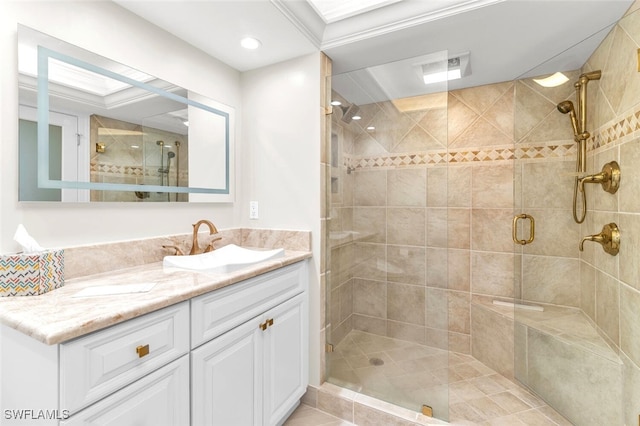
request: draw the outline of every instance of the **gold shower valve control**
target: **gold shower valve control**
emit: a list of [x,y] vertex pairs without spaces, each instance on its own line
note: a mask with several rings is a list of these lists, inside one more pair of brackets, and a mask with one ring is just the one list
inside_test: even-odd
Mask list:
[[[535,237],[535,220],[531,215],[525,214],[514,215],[512,226],[512,237],[513,241],[517,244],[524,245],[529,244],[533,242]],[[517,234],[518,226],[518,221],[521,219],[528,219],[530,222],[529,235],[529,239],[525,240],[523,239],[519,239]]]
[[139,358],[141,358],[149,354],[150,350],[149,351],[149,346],[148,344],[146,345],[141,345],[136,347],[136,353],[138,354]]
[[615,194],[619,188],[621,175],[619,164],[615,161],[611,161],[603,166],[602,171],[597,174],[585,176],[579,179],[580,191],[584,193],[584,183],[600,183],[603,190],[611,194]]

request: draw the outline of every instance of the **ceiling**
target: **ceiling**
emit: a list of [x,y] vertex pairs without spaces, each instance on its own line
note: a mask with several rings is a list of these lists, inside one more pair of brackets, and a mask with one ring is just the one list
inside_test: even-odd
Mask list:
[[[451,90],[580,68],[630,6],[634,0],[226,0],[189,0],[183,1],[113,0],[118,4],[242,72],[266,66],[321,50],[333,60],[333,74],[338,74],[446,50],[449,56],[470,51],[471,75],[448,83]],[[262,42],[260,49],[250,51],[240,47],[239,40],[249,34]]]

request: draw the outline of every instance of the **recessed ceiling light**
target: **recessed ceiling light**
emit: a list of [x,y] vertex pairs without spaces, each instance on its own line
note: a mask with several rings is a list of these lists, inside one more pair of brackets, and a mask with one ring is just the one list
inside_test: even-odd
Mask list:
[[367,127],[367,130],[370,131],[374,131],[375,129],[375,127],[374,126],[371,126]]
[[352,120],[360,120],[362,117],[358,115],[354,115],[352,118]]
[[257,39],[252,37],[246,37],[242,39],[240,43],[243,48],[251,50],[255,50],[261,46],[261,42]]
[[552,75],[545,78],[539,79],[533,79],[533,81],[540,85],[544,87],[556,87],[561,85],[565,83],[569,80],[562,72],[557,72]]
[[342,104],[340,101],[336,100],[332,101],[331,100],[331,105],[334,106],[338,106]]

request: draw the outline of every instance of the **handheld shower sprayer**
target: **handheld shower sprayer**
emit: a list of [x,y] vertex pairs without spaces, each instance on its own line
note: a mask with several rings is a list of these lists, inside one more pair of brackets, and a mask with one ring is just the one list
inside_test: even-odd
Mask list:
[[[589,81],[601,79],[602,72],[599,70],[581,74],[574,86],[576,90],[576,97],[578,102],[577,109],[574,108],[574,104],[570,101],[566,100],[558,104],[557,108],[559,112],[570,115],[571,122],[574,133],[574,140],[578,145],[576,165],[577,173],[582,174],[586,173],[586,163],[587,149],[586,142],[591,136],[587,129],[587,85]],[[578,223],[582,223],[586,216],[586,200],[583,188],[584,181],[576,175],[574,188],[573,207],[573,212],[574,220]],[[577,213],[577,201],[578,193],[582,193],[582,211],[579,217]]]
[[577,118],[574,107],[573,102],[568,100],[559,103],[557,106],[558,111],[564,114],[569,113],[574,133],[574,138],[576,142],[579,140],[580,132],[578,128],[578,123]]
[[[163,170],[163,173],[166,173],[166,181],[167,187],[169,184],[170,171],[171,163],[171,159],[175,157],[176,156],[175,152],[171,151],[167,151],[167,165],[166,169]],[[167,201],[171,201],[171,194],[167,192]]]

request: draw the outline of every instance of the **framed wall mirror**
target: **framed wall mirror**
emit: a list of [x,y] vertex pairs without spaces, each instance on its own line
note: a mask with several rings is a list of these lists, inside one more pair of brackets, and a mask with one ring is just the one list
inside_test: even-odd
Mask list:
[[235,112],[233,108],[153,76],[87,51],[24,26],[20,26],[18,32],[20,121],[19,126],[19,201],[97,202],[102,201],[163,202],[233,202],[234,142]]

